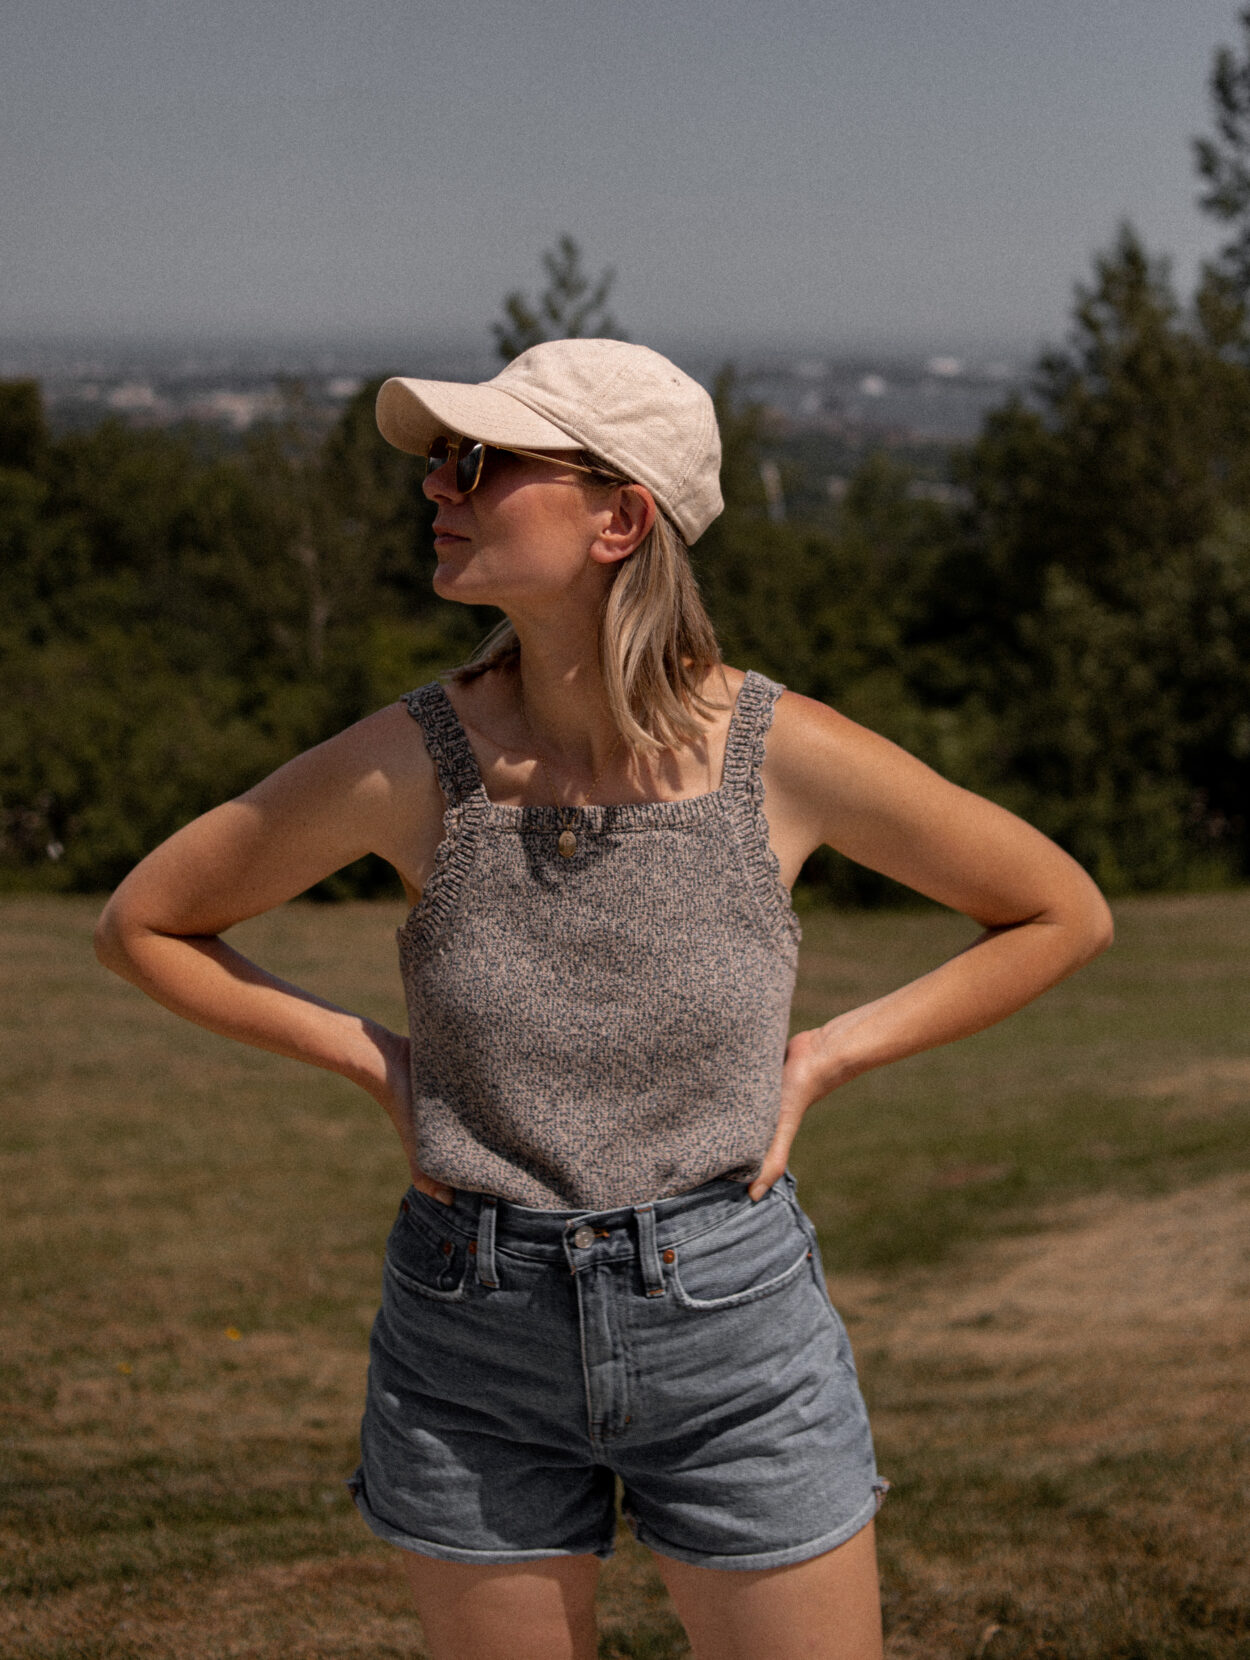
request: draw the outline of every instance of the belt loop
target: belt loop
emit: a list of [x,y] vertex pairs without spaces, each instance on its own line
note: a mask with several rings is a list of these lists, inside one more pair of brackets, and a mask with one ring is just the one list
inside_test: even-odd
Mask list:
[[797,1186],[796,1181],[789,1167],[780,1176],[775,1186],[780,1189],[790,1208],[797,1216],[802,1214],[801,1207],[797,1197]]
[[497,1200],[495,1195],[483,1195],[480,1208],[476,1255],[477,1274],[480,1283],[487,1288],[497,1289],[499,1285],[495,1260],[495,1243]]
[[665,1294],[663,1274],[657,1246],[655,1213],[653,1203],[648,1203],[634,1207],[638,1225],[639,1243],[639,1260],[647,1296],[661,1296]]

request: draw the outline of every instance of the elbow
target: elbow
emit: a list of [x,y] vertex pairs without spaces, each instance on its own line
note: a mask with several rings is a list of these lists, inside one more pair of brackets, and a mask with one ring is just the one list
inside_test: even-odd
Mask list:
[[1079,954],[1076,966],[1082,966],[1097,957],[1114,942],[1114,922],[1109,906],[1101,893],[1091,884],[1092,893],[1088,904],[1084,907],[1079,929]]
[[1054,896],[1052,905],[1043,917],[1054,929],[1053,939],[1061,979],[1077,971],[1092,961],[1114,942],[1114,924],[1111,911],[1101,891],[1084,872],[1073,866],[1074,880]]
[[1110,909],[1103,900],[1104,921],[1098,937],[1095,954],[1099,953],[1112,945],[1114,941],[1115,931],[1114,923]]
[[96,923],[93,935],[93,947],[98,961],[106,968],[122,977],[126,977],[130,959],[126,949],[124,931],[120,924],[115,902],[110,900]]

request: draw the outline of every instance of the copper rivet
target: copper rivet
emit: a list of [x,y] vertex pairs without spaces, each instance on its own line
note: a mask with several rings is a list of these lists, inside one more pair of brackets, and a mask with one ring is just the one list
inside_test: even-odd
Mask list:
[[663,1261],[666,1263],[672,1263],[675,1259],[675,1254],[673,1250],[668,1249],[663,1252]]
[[476,1241],[471,1241],[468,1246],[468,1253],[471,1255],[475,1255],[477,1250],[477,1245]]
[[444,1255],[451,1255],[453,1248],[452,1243],[448,1241],[443,1242],[441,1249]]

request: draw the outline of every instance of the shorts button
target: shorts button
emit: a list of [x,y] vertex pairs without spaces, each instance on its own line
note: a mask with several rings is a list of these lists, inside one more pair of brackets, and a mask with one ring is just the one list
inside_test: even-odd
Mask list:
[[572,1242],[576,1248],[586,1248],[593,1243],[595,1236],[594,1230],[590,1226],[583,1225],[576,1230],[572,1237]]

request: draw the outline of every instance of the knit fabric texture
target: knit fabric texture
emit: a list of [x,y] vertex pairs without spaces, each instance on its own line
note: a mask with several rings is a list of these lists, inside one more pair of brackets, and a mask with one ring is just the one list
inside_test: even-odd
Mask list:
[[[779,684],[749,671],[732,713],[720,788],[685,800],[564,808],[495,804],[488,799],[469,741],[441,684],[426,685],[403,699],[421,729],[445,798],[444,834],[426,890],[397,935],[410,1027],[414,1128],[420,1166],[438,1181],[540,1209],[601,1210],[679,1194],[719,1176],[748,1182],[757,1172],[775,1129],[800,930],[768,841],[760,769]],[[558,835],[568,825],[577,837],[574,857],[559,854]]]

